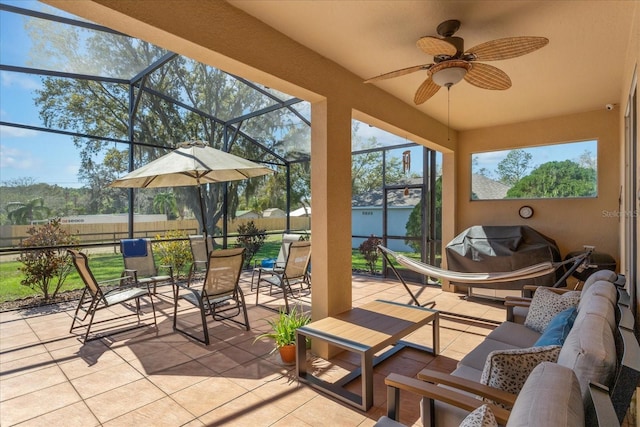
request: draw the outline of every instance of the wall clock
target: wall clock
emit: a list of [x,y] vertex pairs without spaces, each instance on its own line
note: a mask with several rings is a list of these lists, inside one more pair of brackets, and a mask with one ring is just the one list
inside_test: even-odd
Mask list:
[[520,217],[524,219],[528,219],[532,217],[534,212],[532,207],[527,205],[523,205],[525,206],[520,207],[519,212]]

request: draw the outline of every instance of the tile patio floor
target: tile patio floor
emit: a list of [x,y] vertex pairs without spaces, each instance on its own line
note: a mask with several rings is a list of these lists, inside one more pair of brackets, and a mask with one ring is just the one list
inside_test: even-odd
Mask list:
[[[365,413],[296,381],[294,367],[281,365],[278,355],[270,354],[271,342],[254,341],[254,337],[269,329],[264,319],[276,315],[271,311],[255,305],[255,293],[250,290],[250,275],[244,273],[241,281],[247,301],[252,329],[248,332],[231,322],[208,322],[212,345],[204,346],[172,330],[172,299],[170,287],[158,288],[156,303],[159,328],[144,328],[83,344],[77,339],[82,329],[71,335],[69,329],[76,303],[0,313],[0,426],[6,426],[192,426],[371,426],[386,410],[386,393],[383,381],[388,372],[397,372],[412,376],[426,366],[449,372],[463,355],[478,344],[494,326],[488,324],[459,320],[445,316],[441,317],[441,356],[435,357],[407,348],[376,367],[374,406]],[[438,309],[501,321],[506,318],[500,304],[476,299],[468,302],[461,294],[445,293],[436,288],[414,287],[422,290],[419,301],[436,300]],[[355,275],[352,282],[354,307],[376,298],[408,303],[410,298],[399,282]],[[313,366],[329,378],[341,376],[359,362],[351,354],[342,353],[329,362],[313,358]],[[417,399],[403,398],[402,422],[411,425],[419,420]],[[431,346],[430,325],[411,334],[407,340]],[[189,321],[198,324],[199,314],[193,310],[178,312],[180,322]],[[265,294],[260,301],[276,307],[280,301],[271,299]],[[349,385],[359,391],[359,379]],[[304,296],[302,303],[308,306],[309,298]]]

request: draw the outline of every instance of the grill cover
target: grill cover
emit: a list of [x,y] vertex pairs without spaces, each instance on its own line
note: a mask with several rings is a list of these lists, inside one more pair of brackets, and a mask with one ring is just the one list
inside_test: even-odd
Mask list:
[[[455,237],[446,247],[448,269],[461,272],[507,272],[547,261],[554,262],[562,261],[560,252],[554,240],[549,238],[529,226],[472,226]],[[553,273],[531,279],[524,279],[501,283],[474,284],[473,287],[477,287],[501,289],[520,289],[525,285],[553,286],[562,275],[562,269],[558,269]],[[468,286],[470,284],[451,282],[459,286]]]

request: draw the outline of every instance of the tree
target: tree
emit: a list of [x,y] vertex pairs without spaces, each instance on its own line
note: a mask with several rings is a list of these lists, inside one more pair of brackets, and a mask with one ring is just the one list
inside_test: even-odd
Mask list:
[[177,206],[175,194],[171,192],[162,192],[155,195],[153,202],[153,208],[156,213],[165,214],[168,219],[173,219],[177,218]]
[[[406,225],[406,235],[413,237],[421,237],[423,232],[423,224],[428,222],[422,220],[422,205],[420,201],[412,210]],[[442,176],[440,176],[436,179],[435,192],[436,190],[435,203],[435,216],[434,220],[435,234],[434,239],[438,240],[442,240]],[[405,244],[409,245],[415,252],[421,252],[422,242],[413,240],[405,240]]]
[[532,158],[531,154],[521,149],[517,149],[515,150],[511,150],[503,160],[498,163],[496,172],[501,182],[511,186],[517,182],[528,173],[527,172],[531,167],[530,163]]
[[563,161],[556,161],[544,163],[514,185],[507,193],[507,198],[535,198],[544,197],[549,198],[572,197],[593,197],[597,195],[596,180],[596,171],[591,168],[586,168],[581,166],[577,163],[569,160]]
[[40,196],[39,198],[33,199],[26,203],[18,202],[11,202],[6,205],[7,215],[8,219],[15,225],[24,225],[31,224],[32,221],[37,220],[45,220],[51,211],[48,207],[44,206],[44,199]]
[[[72,262],[65,249],[54,247],[77,244],[77,239],[60,227],[60,218],[55,218],[45,225],[32,227],[26,232],[30,237],[23,240],[20,246],[25,249],[17,259],[24,264],[19,270],[25,275],[20,284],[42,292],[45,301],[55,297],[72,269]],[[43,248],[45,249],[30,249],[28,248]]]
[[[35,100],[45,126],[122,141],[129,141],[129,110],[131,91],[138,102],[134,119],[133,146],[84,137],[73,138],[81,157],[80,178],[91,190],[87,213],[125,212],[128,208],[128,190],[108,188],[108,183],[128,169],[129,148],[133,151],[134,168],[148,163],[166,153],[180,142],[196,138],[203,140],[212,146],[252,160],[264,158],[274,164],[283,163],[280,159],[266,154],[264,147],[281,153],[304,140],[309,144],[309,130],[295,129],[294,117],[285,109],[280,109],[232,124],[224,124],[224,120],[245,115],[272,105],[272,99],[224,72],[179,56],[145,76],[144,91],[135,85],[45,77]],[[60,37],[52,38],[37,37],[43,26],[51,25],[43,20],[29,24],[34,42],[31,54],[37,57],[45,55],[53,64],[65,64],[65,68],[81,65],[83,70],[90,66],[101,71],[101,75],[122,76],[129,79],[164,55],[166,51],[142,41],[97,31],[87,35],[70,26],[57,33]],[[224,184],[203,185],[205,218],[201,218],[198,191],[193,187],[174,188],[177,205],[189,207],[201,224],[205,221],[208,230],[212,230],[222,215]],[[248,181],[228,183],[228,211],[233,215],[241,199],[238,192],[244,192],[245,201],[257,194],[265,194],[262,184],[271,179],[258,177]],[[136,205],[132,208],[138,213],[150,213],[153,209],[153,192],[140,190],[135,192]],[[185,108],[151,92],[165,95],[191,107]],[[223,117],[215,121],[211,117]],[[253,141],[244,136],[251,135]]]

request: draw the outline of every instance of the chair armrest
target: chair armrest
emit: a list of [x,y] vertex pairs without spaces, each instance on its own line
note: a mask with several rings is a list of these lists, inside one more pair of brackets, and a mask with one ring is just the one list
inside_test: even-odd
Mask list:
[[[388,393],[387,400],[388,404],[387,413],[388,417],[397,421],[399,418],[399,409],[400,400],[399,391],[401,390],[416,394],[428,399],[440,401],[470,412],[485,404],[485,402],[471,396],[456,391],[414,378],[392,373],[386,377],[385,381]],[[509,410],[489,404],[499,424],[505,425],[509,416]]]
[[597,421],[597,426],[619,427],[620,425],[619,421],[610,396],[608,387],[605,386],[598,383],[589,382],[589,401],[593,406],[586,409],[593,412],[589,414],[592,419]]
[[441,384],[481,396],[491,400],[505,404],[512,407],[517,397],[517,395],[484,385],[475,381],[428,369],[424,369],[418,373],[417,377],[421,380],[436,384]]
[[164,268],[169,270],[169,274],[173,279],[173,267],[170,265],[161,265],[157,268]]
[[516,307],[514,306],[523,307],[529,307],[531,303],[531,299],[530,298],[520,297],[506,296],[508,297],[505,297],[504,305],[507,306]]

